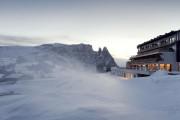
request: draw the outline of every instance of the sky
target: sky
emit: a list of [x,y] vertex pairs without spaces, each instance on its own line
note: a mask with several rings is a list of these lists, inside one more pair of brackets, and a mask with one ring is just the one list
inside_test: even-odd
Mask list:
[[180,9],[180,0],[0,0],[0,45],[31,45],[47,43],[58,43],[73,44],[84,43],[93,45],[93,48],[96,50],[100,47],[106,46],[109,50],[112,55],[117,58],[123,58],[128,59],[131,55],[135,55],[137,52],[136,46],[141,43],[151,39],[161,34],[163,34],[172,30],[180,30],[180,17],[179,13]]

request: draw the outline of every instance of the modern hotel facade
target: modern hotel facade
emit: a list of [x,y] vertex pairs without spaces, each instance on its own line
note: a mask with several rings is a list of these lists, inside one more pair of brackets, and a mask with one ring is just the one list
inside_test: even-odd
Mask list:
[[138,45],[137,47],[138,51],[137,55],[130,57],[129,61],[127,62],[127,66],[125,66],[129,69],[132,69],[146,71],[155,71],[159,70],[176,71],[180,71],[180,30],[176,31],[172,31],[163,35],[158,36],[155,38],[143,43]]

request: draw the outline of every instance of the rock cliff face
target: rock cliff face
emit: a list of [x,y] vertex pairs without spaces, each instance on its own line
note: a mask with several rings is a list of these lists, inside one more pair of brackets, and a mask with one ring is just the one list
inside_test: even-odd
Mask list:
[[56,44],[48,44],[44,45],[37,47],[46,51],[52,51],[59,54],[70,58],[74,58],[82,62],[83,63],[91,65],[95,65],[98,71],[103,72],[110,71],[112,66],[113,67],[117,65],[116,64],[113,58],[106,47],[103,48],[103,50],[99,49],[99,51],[94,51],[91,45],[83,44],[72,45]]
[[54,52],[58,54],[69,58],[73,58],[78,60],[83,63],[90,64],[92,65],[93,64],[95,65],[96,64],[96,60],[97,52],[93,51],[92,47],[91,45],[81,44],[72,45],[56,44],[48,44],[40,46],[37,48],[43,49],[45,51],[50,52],[48,51]]
[[117,65],[114,60],[113,58],[106,47],[104,47],[102,51],[101,48],[99,49],[96,60],[96,67],[98,71],[102,72],[106,72],[111,71],[111,67],[113,67],[117,66]]
[[[47,44],[43,45],[34,47],[18,46],[1,46],[0,49],[0,81],[4,80],[24,78],[40,77],[44,77],[48,76],[48,74],[52,73],[54,68],[58,67],[59,65],[64,68],[69,67],[73,68],[71,69],[76,69],[76,67],[69,66],[67,65],[79,66],[80,63],[82,65],[80,66],[85,66],[85,68],[92,68],[96,68],[98,72],[103,72],[110,71],[112,67],[117,65],[114,61],[114,60],[106,48],[102,50],[96,51],[93,50],[91,45],[81,44],[74,45],[54,44]],[[65,70],[61,69],[57,71],[63,71]]]

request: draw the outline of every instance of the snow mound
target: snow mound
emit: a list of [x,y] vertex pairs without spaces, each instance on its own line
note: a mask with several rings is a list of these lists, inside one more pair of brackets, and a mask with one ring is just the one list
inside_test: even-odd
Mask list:
[[168,71],[163,70],[159,70],[157,71],[150,76],[152,77],[160,77],[168,75]]

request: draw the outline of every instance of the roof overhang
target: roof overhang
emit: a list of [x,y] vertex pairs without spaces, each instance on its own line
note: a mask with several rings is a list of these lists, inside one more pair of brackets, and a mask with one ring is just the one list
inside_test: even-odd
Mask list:
[[133,56],[129,59],[134,59],[143,57],[156,55],[161,55],[163,53],[159,52],[152,52],[154,53],[150,53],[139,55]]

